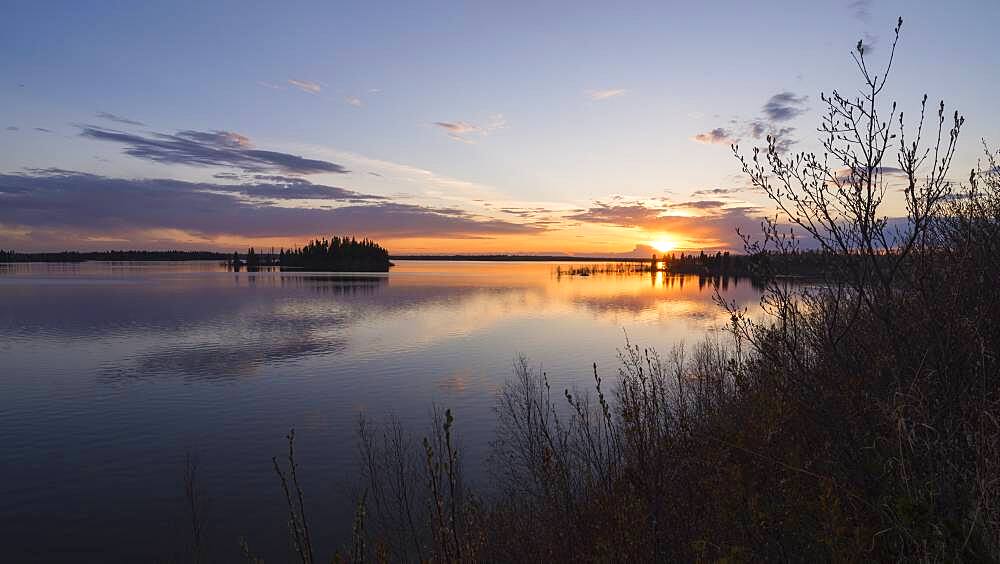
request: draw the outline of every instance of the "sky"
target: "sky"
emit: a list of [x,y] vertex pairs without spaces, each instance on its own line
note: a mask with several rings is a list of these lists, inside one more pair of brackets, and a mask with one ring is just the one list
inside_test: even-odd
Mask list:
[[[1000,81],[995,28],[1000,6],[995,0],[950,2],[890,0],[656,2],[208,2],[5,1],[0,9],[0,247],[26,251],[137,249],[230,250],[300,244],[311,238],[343,234],[377,239],[394,253],[646,254],[652,251],[742,249],[736,227],[752,232],[776,207],[746,181],[729,145],[763,146],[766,134],[777,134],[789,152],[817,150],[823,91],[856,92],[860,80],[850,52],[860,38],[871,61],[885,61],[897,16],[905,21],[886,95],[912,116],[924,93],[966,117],[953,170],[964,178],[982,153],[982,142],[1000,145],[1000,115],[994,110]],[[902,198],[891,193],[886,214],[903,215]]]

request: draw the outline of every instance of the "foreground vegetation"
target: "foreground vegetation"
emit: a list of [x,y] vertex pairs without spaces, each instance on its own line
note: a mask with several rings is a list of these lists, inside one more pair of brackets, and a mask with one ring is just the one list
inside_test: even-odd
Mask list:
[[784,253],[770,255],[765,262],[759,254],[743,255],[720,252],[707,254],[703,251],[698,254],[674,253],[658,257],[654,254],[650,260],[617,261],[555,267],[553,271],[558,276],[575,276],[649,274],[660,272],[671,275],[692,275],[712,277],[745,277],[759,280],[771,277],[790,277],[813,278],[822,277],[838,259],[837,255],[821,250],[810,250],[804,251],[794,248]]
[[[866,83],[860,97],[825,96],[824,155],[784,155],[772,139],[767,150],[745,157],[733,147],[751,181],[772,198],[784,216],[831,257],[822,284],[796,289],[770,280],[762,302],[769,318],[758,322],[729,303],[731,324],[727,339],[673,349],[665,356],[627,344],[617,378],[609,383],[594,369],[594,388],[588,393],[552,390],[547,378],[522,358],[497,398],[497,434],[493,448],[491,489],[477,494],[464,481],[451,412],[438,413],[431,433],[421,440],[397,423],[362,421],[359,432],[364,475],[351,544],[342,559],[390,561],[1000,561],[1000,248],[1000,179],[996,152],[959,189],[947,177],[963,119],[945,114],[944,105],[907,131],[894,107],[883,115],[879,97],[888,70],[870,72],[860,43],[856,60]],[[288,464],[274,463],[287,499],[292,543],[303,563],[316,561],[302,491],[296,478],[292,433]],[[771,221],[760,239],[746,243],[765,275],[772,258],[790,253],[799,243]],[[909,219],[896,230],[882,214],[882,200],[894,181],[901,187]],[[895,146],[899,173],[890,179],[886,154]]]

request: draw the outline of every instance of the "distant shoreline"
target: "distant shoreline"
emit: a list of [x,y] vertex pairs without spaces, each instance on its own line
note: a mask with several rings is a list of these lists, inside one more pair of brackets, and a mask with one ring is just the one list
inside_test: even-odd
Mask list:
[[56,252],[6,252],[0,249],[0,263],[44,263],[121,262],[178,262],[201,261],[225,261],[231,258],[231,254],[200,251],[111,251],[89,252],[68,251]]
[[[0,262],[17,263],[46,262],[59,263],[104,262],[177,262],[231,260],[232,255],[228,253],[193,251],[136,251],[84,252],[67,251],[61,252],[20,253],[4,256],[0,253]],[[489,262],[649,262],[653,256],[643,258],[629,257],[607,257],[548,255],[519,255],[515,254],[495,255],[455,255],[391,255],[389,260],[456,261]],[[260,256],[271,256],[268,252]]]
[[[329,268],[319,265],[285,265],[281,270],[319,272],[355,272],[360,271],[387,272],[400,261],[475,262],[490,263],[520,262],[533,263],[551,262],[562,263],[612,263],[636,265],[625,270],[615,269],[609,270],[586,268],[577,273],[574,269],[566,271],[567,275],[588,275],[598,273],[618,273],[661,272],[708,276],[758,277],[762,275],[752,264],[753,258],[749,256],[724,253],[694,255],[682,253],[678,256],[666,253],[657,256],[657,265],[652,264],[653,255],[647,258],[552,255],[519,255],[515,254],[467,255],[460,254],[440,255],[391,255],[386,270],[355,267]],[[100,252],[14,253],[0,251],[0,263],[53,263],[76,264],[87,262],[178,262],[211,261],[233,265],[233,255],[222,253],[190,251],[122,251]],[[814,278],[826,272],[832,264],[829,257],[821,253],[808,252],[774,258],[767,271],[769,276]],[[261,267],[278,268],[279,255],[275,253],[261,253],[255,257]],[[245,263],[241,260],[240,268],[246,268]],[[247,271],[257,271],[256,266]]]
[[456,261],[501,262],[647,262],[651,261],[652,256],[643,258],[629,257],[602,257],[580,256],[550,255],[391,255],[391,260]]

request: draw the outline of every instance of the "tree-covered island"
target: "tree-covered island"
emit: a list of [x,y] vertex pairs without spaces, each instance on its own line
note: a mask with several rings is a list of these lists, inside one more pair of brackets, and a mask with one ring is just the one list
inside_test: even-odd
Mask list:
[[388,272],[391,265],[388,251],[374,241],[367,239],[359,241],[352,237],[334,237],[329,240],[325,239],[312,241],[300,248],[280,251],[277,258],[278,264],[283,270],[288,269],[333,272]]

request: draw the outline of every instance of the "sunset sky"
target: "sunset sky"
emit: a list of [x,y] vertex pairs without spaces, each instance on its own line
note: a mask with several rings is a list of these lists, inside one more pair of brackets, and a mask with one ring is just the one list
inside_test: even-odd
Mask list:
[[[994,42],[1000,2],[834,0],[826,2],[329,2],[12,2],[4,7],[0,35],[0,247],[21,250],[172,248],[230,251],[248,246],[288,246],[319,235],[350,234],[375,238],[396,253],[496,252],[609,254],[672,249],[739,248],[736,226],[752,229],[774,208],[742,178],[728,145],[760,146],[766,133],[778,134],[792,151],[815,150],[821,91],[851,92],[860,83],[849,50],[863,37],[873,60],[884,61],[897,15],[905,20],[889,94],[911,116],[924,92],[967,117],[953,171],[961,180],[981,153],[981,140],[1000,143],[1000,113],[996,109],[1000,72]],[[886,212],[903,212],[897,194]]]

